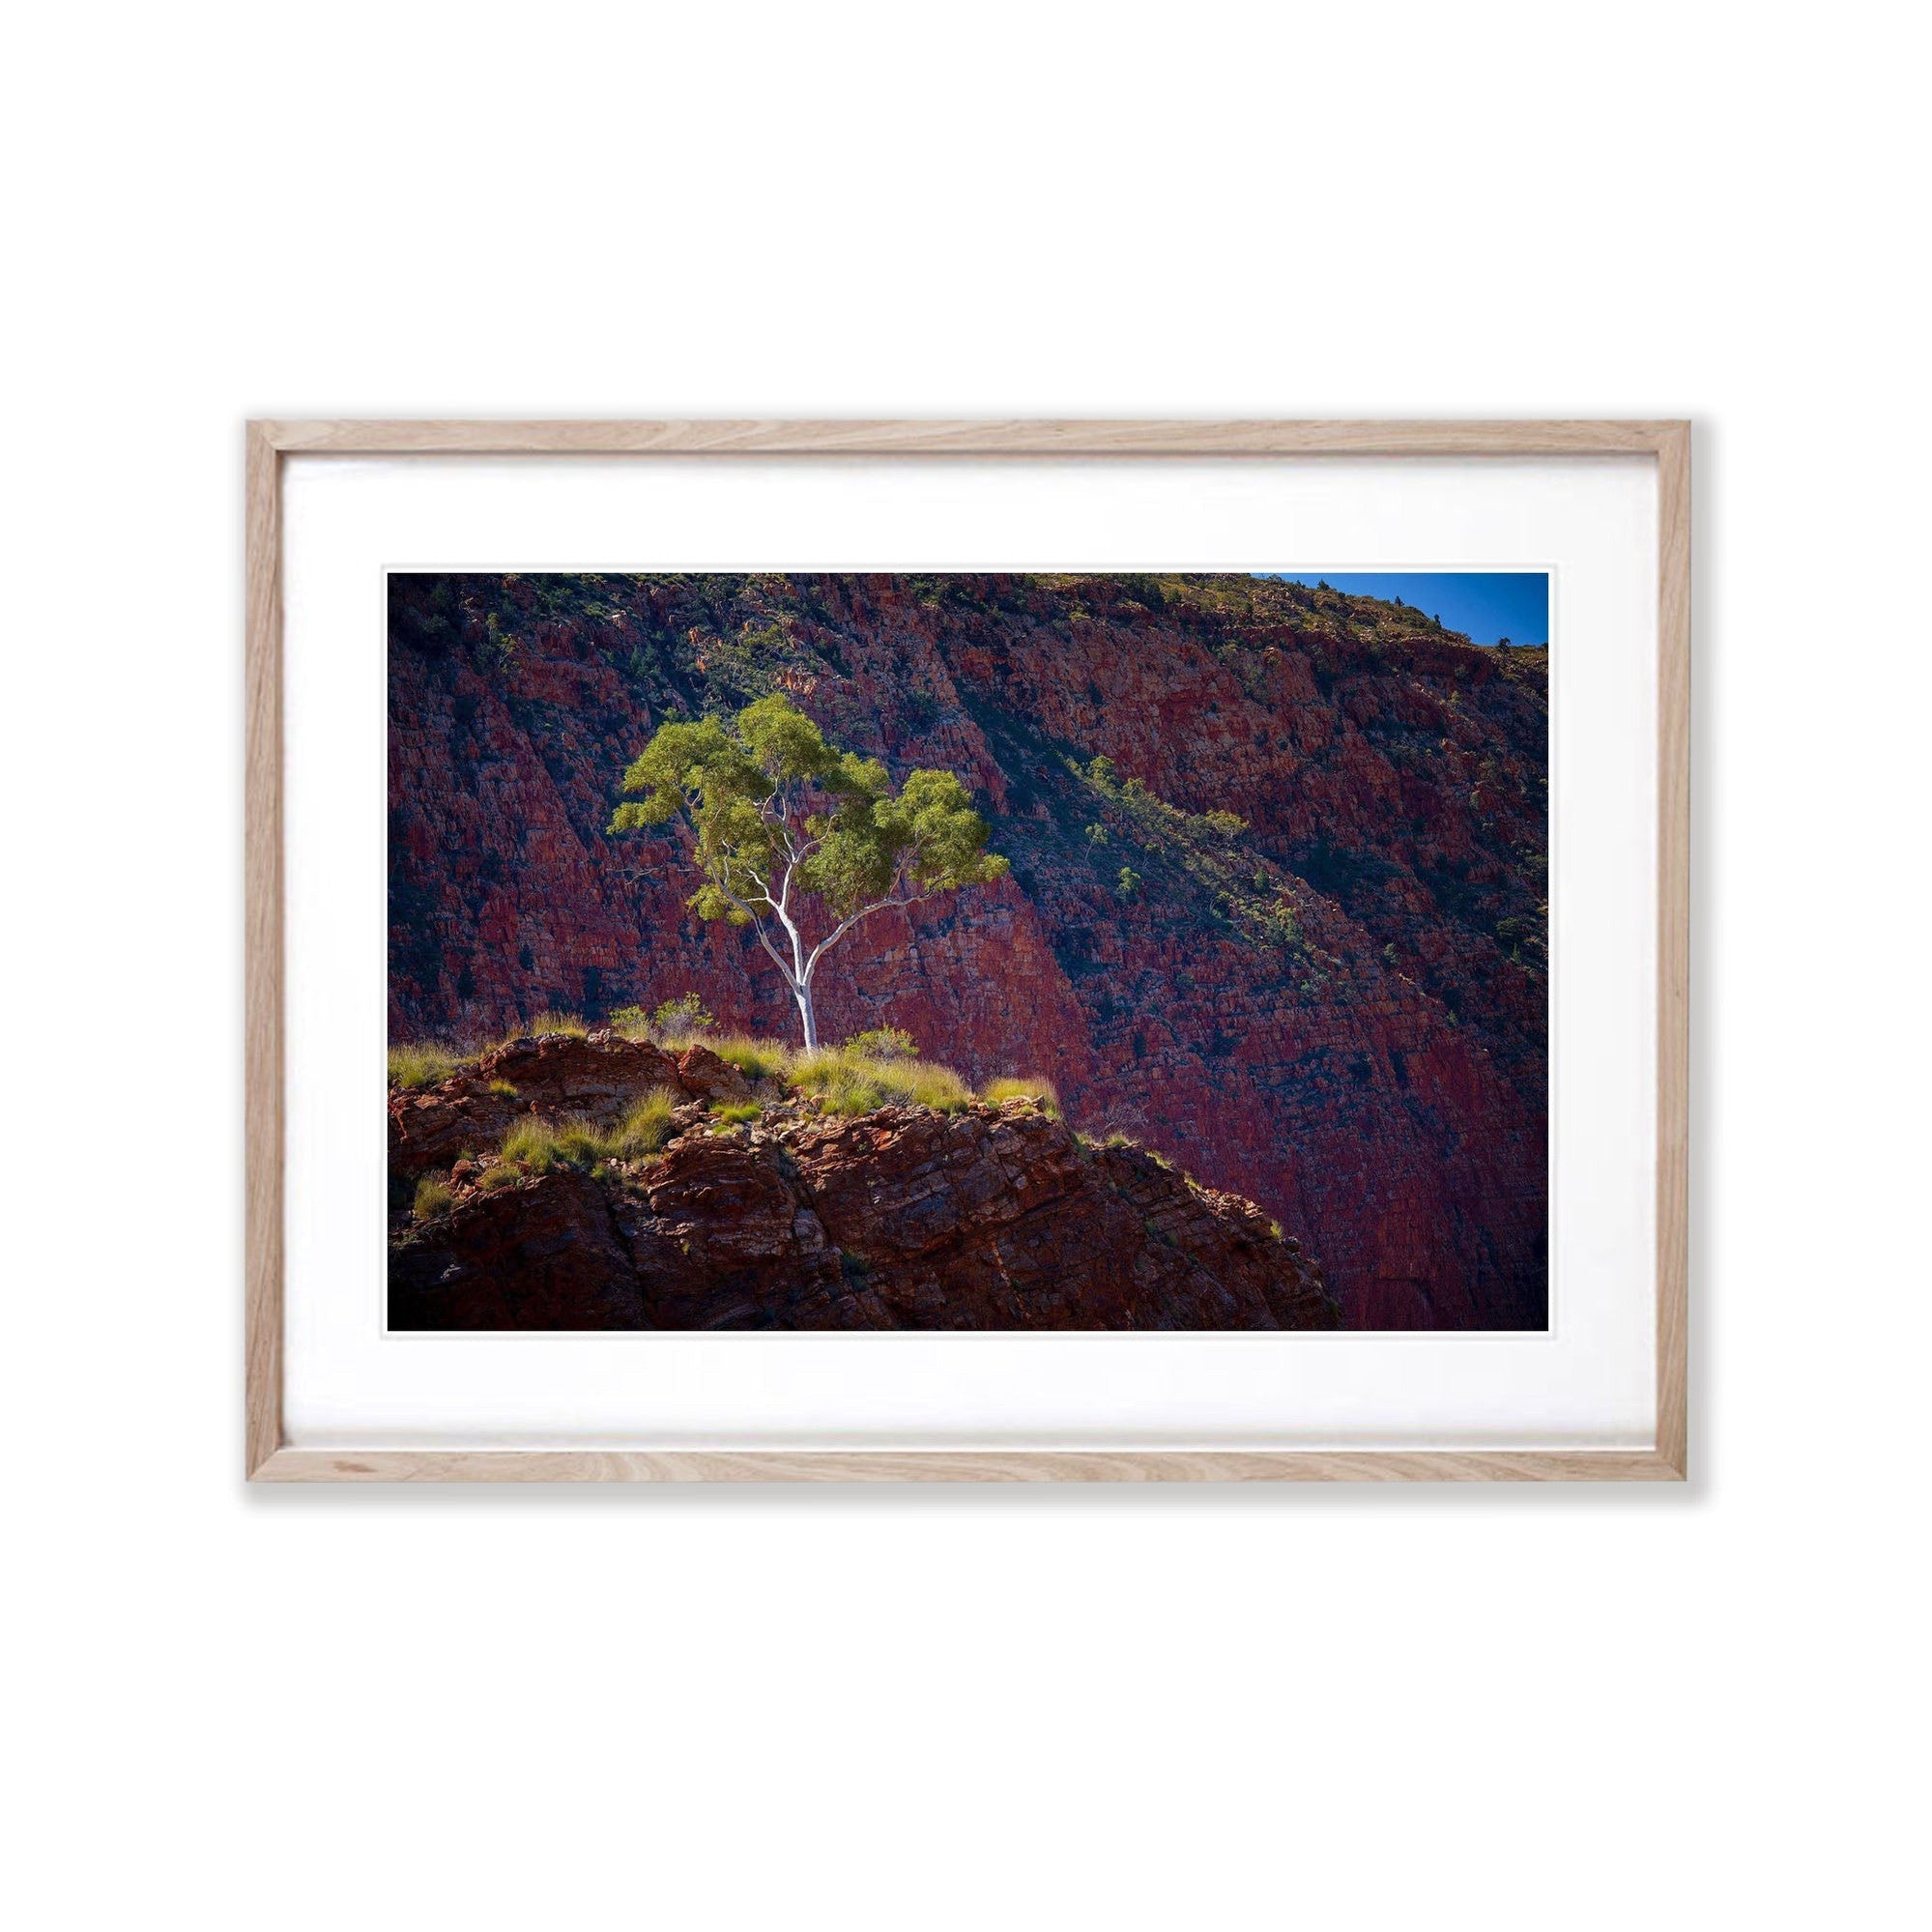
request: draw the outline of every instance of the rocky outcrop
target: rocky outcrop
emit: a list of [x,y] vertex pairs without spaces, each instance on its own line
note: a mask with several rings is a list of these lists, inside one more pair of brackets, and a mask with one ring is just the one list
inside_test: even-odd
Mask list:
[[1350,1323],[1373,1327],[1541,1327],[1546,1312],[1546,667],[1543,651],[1476,649],[1410,609],[1240,577],[393,577],[390,585],[390,1005],[395,1037],[491,1035],[554,1006],[590,1016],[695,990],[727,1024],[787,1038],[795,1024],[776,976],[742,936],[686,912],[690,883],[665,840],[605,838],[618,774],[657,722],[785,689],[837,738],[891,765],[946,764],[971,784],[1014,870],[999,885],[868,921],[819,982],[826,1036],[902,1025],[976,1084],[1006,1072],[1051,1077],[1075,1127],[1127,1132],[1302,1231],[1328,1258]]
[[[1202,1186],[1138,1147],[1089,1145],[1034,1103],[974,1104],[953,1113],[897,1107],[855,1117],[821,1116],[811,1103],[767,1092],[758,1125],[725,1127],[702,1105],[678,1110],[678,1136],[655,1157],[483,1183],[478,1162],[452,1161],[447,1203],[419,1221],[400,1205],[392,1217],[389,1325],[401,1329],[664,1328],[1309,1329],[1340,1323],[1318,1267],[1252,1202]],[[420,1115],[469,1099],[453,1081],[407,1110]],[[632,1076],[608,1045],[612,1083]]]
[[752,1089],[733,1066],[700,1044],[674,1056],[651,1044],[620,1037],[605,1029],[586,1037],[562,1033],[513,1039],[482,1054],[476,1064],[428,1091],[391,1091],[389,1104],[389,1158],[391,1174],[408,1177],[449,1166],[465,1152],[492,1148],[520,1113],[574,1113],[606,1125],[642,1095],[658,1087],[696,1101],[744,1101]]

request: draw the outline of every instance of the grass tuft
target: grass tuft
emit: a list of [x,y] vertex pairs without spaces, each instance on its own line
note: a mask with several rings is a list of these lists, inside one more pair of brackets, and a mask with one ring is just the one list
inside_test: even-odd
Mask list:
[[506,1164],[501,1164],[489,1168],[476,1179],[476,1186],[485,1192],[492,1192],[514,1184],[523,1177],[517,1167]]
[[505,1163],[519,1164],[539,1174],[565,1168],[592,1172],[608,1160],[640,1161],[659,1151],[672,1136],[672,1112],[679,1097],[661,1087],[643,1095],[617,1124],[605,1129],[581,1114],[551,1120],[533,1115],[517,1121],[504,1137],[500,1157]]
[[530,1036],[541,1036],[547,1034],[565,1034],[577,1037],[587,1037],[588,1027],[582,1017],[548,1009],[533,1018],[529,1024]]
[[847,1048],[829,1048],[794,1056],[785,1076],[796,1090],[817,1096],[825,1110],[842,1115],[859,1115],[892,1104],[920,1106],[948,1113],[962,1110],[973,1098],[970,1088],[950,1069],[926,1061],[879,1060]]
[[391,1046],[388,1050],[388,1077],[390,1087],[413,1090],[440,1083],[463,1064],[463,1057],[453,1049],[438,1042],[419,1042]]
[[505,1162],[520,1164],[538,1173],[548,1172],[565,1164],[562,1149],[565,1135],[577,1128],[587,1128],[590,1123],[577,1120],[551,1121],[533,1115],[518,1120],[506,1133],[501,1144],[501,1157]]
[[715,1120],[724,1125],[737,1125],[757,1120],[762,1116],[763,1107],[755,1102],[738,1104],[715,1106],[712,1110]]
[[791,1050],[779,1042],[743,1035],[730,1035],[706,1043],[714,1052],[749,1080],[758,1080],[785,1073],[793,1058]]
[[447,1185],[432,1177],[425,1176],[418,1184],[414,1197],[413,1217],[419,1222],[427,1221],[447,1212],[453,1203],[453,1194]]
[[1110,1149],[1125,1149],[1142,1154],[1157,1167],[1167,1172],[1177,1173],[1192,1183],[1192,1178],[1173,1161],[1159,1150],[1116,1129],[1109,1133],[1101,1145]]
[[1004,1078],[990,1081],[982,1091],[982,1099],[995,1105],[1015,1100],[1030,1100],[1052,1119],[1061,1118],[1057,1093],[1051,1081],[1041,1079]]
[[652,1089],[634,1104],[615,1129],[605,1138],[604,1150],[608,1157],[633,1161],[642,1160],[659,1151],[673,1135],[672,1111],[681,1097],[665,1088]]

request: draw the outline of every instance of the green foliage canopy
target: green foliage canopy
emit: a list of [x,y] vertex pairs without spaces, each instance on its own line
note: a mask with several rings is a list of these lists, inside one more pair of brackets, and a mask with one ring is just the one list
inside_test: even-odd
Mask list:
[[[990,829],[958,776],[938,769],[914,769],[895,793],[884,764],[827,744],[819,726],[781,693],[771,693],[727,720],[713,716],[663,724],[622,776],[624,799],[609,822],[612,834],[674,824],[703,879],[687,903],[702,917],[751,926],[791,987],[805,1019],[808,1045],[816,1044],[809,1001],[812,976],[823,954],[867,913],[1004,876],[1007,860],[985,850]],[[813,941],[807,929],[829,919],[831,929]]]

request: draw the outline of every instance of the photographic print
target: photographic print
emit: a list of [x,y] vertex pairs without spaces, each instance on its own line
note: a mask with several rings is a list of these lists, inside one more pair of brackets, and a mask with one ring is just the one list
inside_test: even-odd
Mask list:
[[1262,573],[391,573],[389,580],[389,1326],[413,1329],[1540,1330],[1547,1325],[1548,580],[1545,574],[1296,569]]

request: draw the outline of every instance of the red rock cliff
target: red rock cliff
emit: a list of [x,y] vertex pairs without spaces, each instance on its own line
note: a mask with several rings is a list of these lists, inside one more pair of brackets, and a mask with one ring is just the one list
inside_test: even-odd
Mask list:
[[[770,1080],[760,1084],[755,1124],[726,1125],[706,1104],[752,1090],[734,1070],[699,1047],[676,1058],[602,1032],[587,1041],[558,1036],[513,1042],[431,1090],[390,1094],[390,1170],[401,1182],[391,1219],[389,1314],[393,1328],[1329,1329],[1340,1322],[1317,1265],[1251,1201],[1200,1186],[1141,1148],[1086,1143],[1038,1102],[961,1103],[948,1111],[900,1105],[844,1117]],[[651,1152],[519,1173],[519,1163],[466,1160],[464,1148],[490,1145],[514,1115],[607,1121],[650,1087],[681,1098]],[[448,1175],[442,1201],[422,1214],[401,1206],[411,1177]]]
[[972,785],[1014,871],[1001,884],[867,922],[821,977],[825,1036],[893,1024],[976,1082],[1005,1072],[1046,1074],[1081,1129],[1117,1128],[1169,1153],[1205,1183],[1254,1198],[1320,1253],[1351,1324],[1373,1327],[1541,1326],[1545,1318],[1546,667],[1543,651],[1478,649],[1407,609],[1276,582],[1224,577],[394,577],[390,627],[390,1021],[394,1036],[485,1034],[553,1005],[590,1015],[695,989],[727,1024],[789,1038],[794,1023],[782,988],[746,937],[683,910],[692,884],[667,840],[606,838],[618,775],[657,722],[785,689],[837,739],[906,768],[941,764]]

